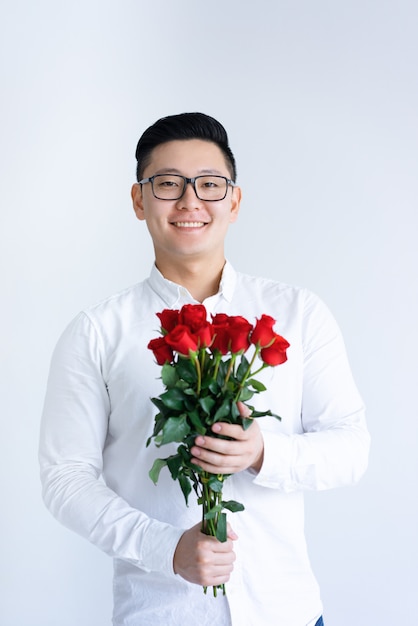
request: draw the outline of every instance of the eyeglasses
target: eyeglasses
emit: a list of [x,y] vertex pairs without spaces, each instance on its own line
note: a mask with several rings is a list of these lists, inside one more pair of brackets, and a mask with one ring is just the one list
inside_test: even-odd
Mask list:
[[163,200],[178,200],[184,195],[188,183],[192,184],[195,192],[198,199],[208,201],[219,201],[225,198],[228,190],[228,186],[234,187],[235,183],[231,180],[225,177],[216,175],[203,175],[192,178],[188,178],[180,175],[164,174],[160,174],[140,180],[139,184],[151,183],[153,194],[155,198]]

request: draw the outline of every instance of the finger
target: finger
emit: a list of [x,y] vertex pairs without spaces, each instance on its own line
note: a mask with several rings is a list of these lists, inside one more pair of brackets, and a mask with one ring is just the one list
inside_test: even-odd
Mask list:
[[245,458],[238,456],[228,457],[221,455],[216,455],[213,459],[205,460],[200,457],[198,458],[192,457],[191,462],[207,472],[213,474],[232,474],[237,472],[244,468],[245,464]]
[[214,437],[202,437],[200,436],[195,439],[195,445],[191,449],[192,454],[208,460],[214,457],[210,456],[210,453],[231,456],[238,455],[243,453],[243,445],[247,437],[244,437],[242,441],[235,438],[226,440]]
[[238,441],[242,441],[246,440],[250,438],[252,433],[250,430],[256,422],[252,423],[248,429],[244,430],[241,425],[224,423],[225,422],[216,422],[212,427],[212,431],[216,434],[220,434],[226,437],[234,439]]
[[227,541],[221,542],[214,537],[215,541],[211,545],[211,550],[213,553],[217,553],[216,559],[216,563],[220,564],[234,562],[236,558],[235,554],[233,550],[233,541],[238,538],[236,534],[232,531],[234,537],[227,535]]
[[[200,466],[207,471],[207,466],[210,465],[212,469],[215,467],[220,468],[224,468],[226,464],[229,464],[229,460],[231,455],[227,455],[220,453],[222,452],[212,450],[207,448],[201,448],[196,446],[191,449],[192,458],[191,462]],[[220,473],[215,471],[214,473]]]
[[241,416],[246,418],[250,417],[252,412],[251,411],[248,406],[245,405],[242,401],[238,401],[237,406]]
[[227,534],[228,538],[234,541],[238,539],[238,536],[232,528],[229,522],[227,524]]

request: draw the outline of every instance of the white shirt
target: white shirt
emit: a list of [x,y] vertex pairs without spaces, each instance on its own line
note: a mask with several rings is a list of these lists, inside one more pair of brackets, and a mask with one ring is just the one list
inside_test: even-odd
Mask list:
[[244,503],[245,511],[227,516],[239,539],[233,544],[237,557],[225,596],[204,595],[202,589],[173,574],[173,555],[181,534],[200,520],[201,512],[192,494],[187,508],[179,486],[164,468],[156,487],[147,474],[155,459],[174,453],[177,443],[159,448],[144,445],[153,428],[155,408],[149,399],[163,392],[159,368],[146,344],[158,335],[159,321],[155,313],[195,302],[186,289],[165,279],[154,266],[148,279],[79,314],[62,335],[53,356],[41,428],[40,459],[44,498],[49,509],[60,521],[114,557],[114,622],[115,626],[203,625],[230,626],[312,626],[322,611],[319,589],[310,567],[304,536],[303,490],[320,490],[356,482],[367,467],[369,442],[362,401],[353,381],[340,332],[325,305],[311,292],[269,280],[238,274],[227,262],[218,293],[203,302],[209,312],[244,316],[252,323],[264,313],[278,320],[274,329],[291,343],[286,364],[264,370],[260,377],[268,389],[252,400],[258,410],[270,409],[282,417],[281,422],[272,417],[258,418],[265,445],[263,466],[257,476],[248,470],[227,478],[223,497]]

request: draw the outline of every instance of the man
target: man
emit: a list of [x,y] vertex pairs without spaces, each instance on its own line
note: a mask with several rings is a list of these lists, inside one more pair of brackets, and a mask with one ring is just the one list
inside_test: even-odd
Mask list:
[[[303,489],[325,489],[356,482],[367,466],[369,442],[362,403],[352,379],[339,330],[325,306],[310,291],[240,274],[225,260],[224,242],[229,226],[237,219],[242,195],[236,181],[235,163],[224,128],[210,116],[195,113],[172,116],[159,120],[142,135],[136,151],[138,182],[132,188],[133,207],[139,220],[146,222],[155,249],[155,263],[147,280],[81,313],[63,333],[53,356],[41,430],[40,461],[45,503],[59,520],[114,557],[114,625],[121,626],[170,624],[174,625],[311,626],[322,624],[319,590],[309,564],[303,532]],[[277,331],[289,341],[288,362],[263,374],[267,390],[257,398],[259,410],[269,409],[283,417],[281,421],[268,417],[256,419],[248,430],[221,422],[212,428],[229,439],[197,436],[192,451],[194,462],[210,473],[233,474],[225,483],[224,495],[245,503],[245,511],[233,514],[226,544],[200,533],[200,512],[195,502],[185,506],[181,490],[166,471],[155,488],[147,475],[159,451],[145,443],[153,429],[154,409],[149,397],[161,394],[160,370],[146,346],[158,327],[156,312],[202,302],[210,314],[242,315],[251,321],[265,313],[279,320]],[[227,583],[227,596],[204,595],[201,587]]]

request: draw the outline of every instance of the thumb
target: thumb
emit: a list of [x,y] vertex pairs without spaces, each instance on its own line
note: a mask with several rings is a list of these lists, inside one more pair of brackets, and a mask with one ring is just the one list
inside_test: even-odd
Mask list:
[[230,524],[231,523],[227,523],[227,535],[229,539],[233,540],[237,540],[238,538],[238,536],[232,528]]
[[251,411],[242,401],[238,401],[237,404],[237,406],[241,416],[245,418],[251,417]]

